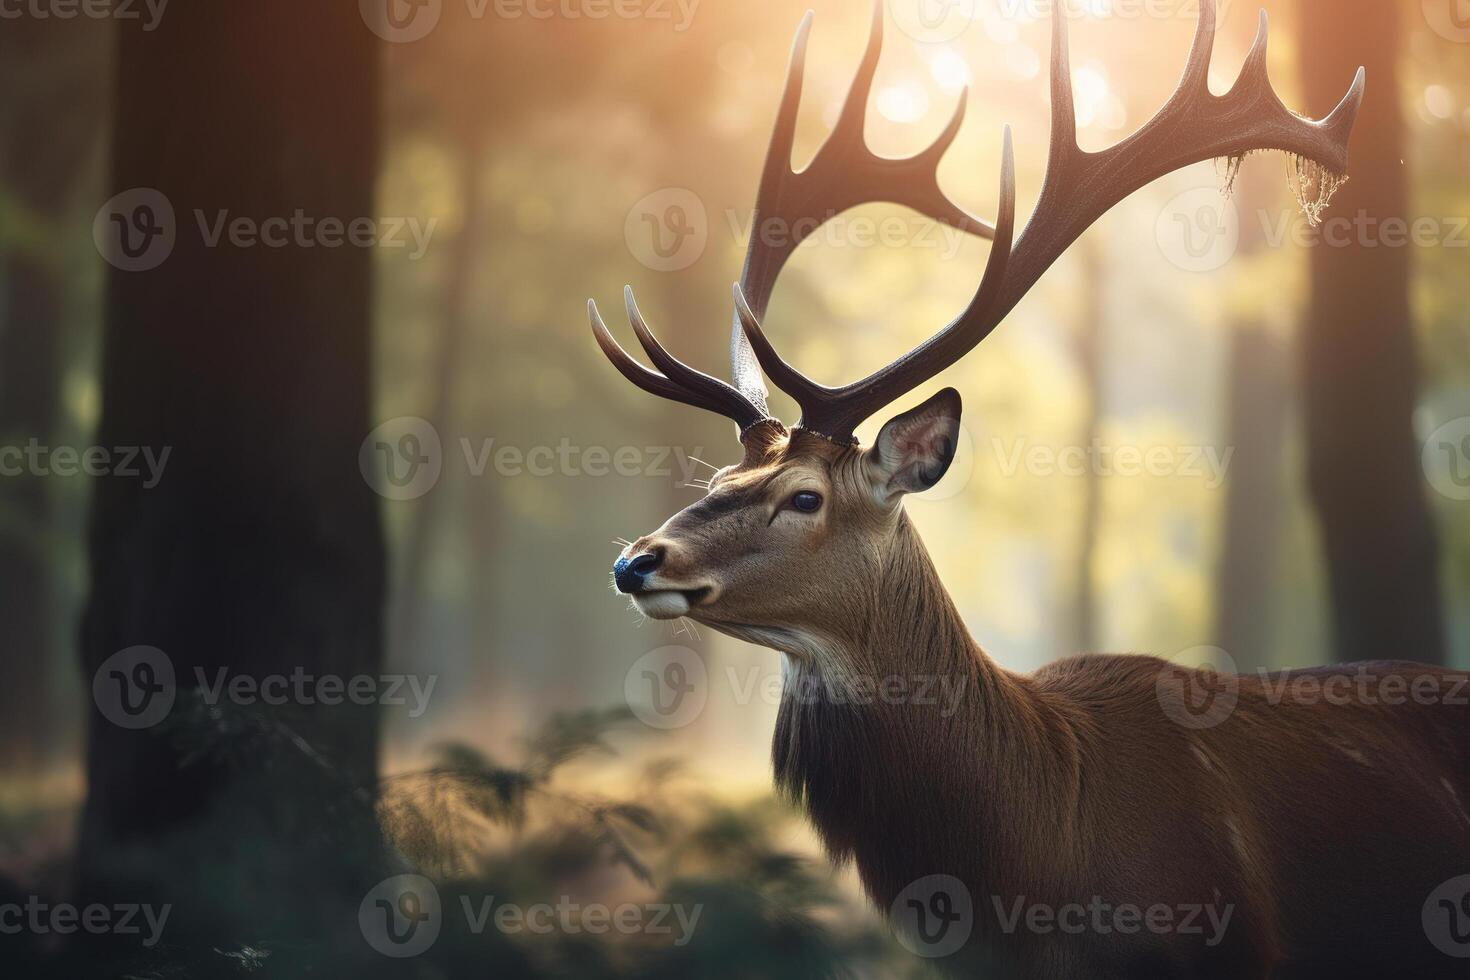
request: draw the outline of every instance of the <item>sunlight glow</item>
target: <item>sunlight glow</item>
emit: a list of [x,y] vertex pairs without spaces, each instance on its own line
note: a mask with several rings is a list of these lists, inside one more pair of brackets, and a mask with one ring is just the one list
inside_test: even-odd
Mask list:
[[1073,76],[1077,122],[1079,126],[1086,127],[1101,123],[1111,94],[1110,86],[1103,68],[1095,62],[1090,62],[1074,71]]
[[894,123],[910,123],[921,119],[929,111],[929,98],[923,87],[914,81],[905,81],[886,86],[877,93],[875,105],[880,115]]
[[971,77],[968,64],[960,54],[948,47],[939,47],[929,57],[930,74],[942,90],[950,94],[957,93],[970,83]]
[[1001,62],[1007,72],[1023,79],[1032,79],[1040,74],[1042,63],[1041,57],[1031,47],[1017,42],[1003,48],[1000,55]]
[[1434,84],[1425,89],[1425,105],[1431,114],[1440,119],[1451,119],[1455,113],[1455,98],[1449,89],[1442,85]]

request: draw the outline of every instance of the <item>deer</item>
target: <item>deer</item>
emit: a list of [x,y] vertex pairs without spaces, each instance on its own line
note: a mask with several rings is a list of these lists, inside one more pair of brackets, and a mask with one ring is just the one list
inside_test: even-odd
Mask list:
[[[599,347],[628,382],[647,392],[736,422],[744,458],[715,472],[703,497],[621,551],[612,571],[616,589],[651,620],[686,619],[782,655],[783,693],[771,746],[775,785],[806,813],[833,863],[852,864],[870,901],[923,943],[954,927],[937,960],[957,975],[1083,980],[1182,978],[1462,977],[1470,951],[1470,879],[1458,894],[1453,879],[1470,871],[1470,710],[1454,697],[1467,678],[1450,670],[1398,661],[1234,676],[1143,655],[1079,654],[1026,674],[1005,670],[972,636],[904,509],[904,497],[936,486],[953,462],[960,433],[961,395],[951,386],[884,423],[870,446],[859,445],[855,428],[960,360],[993,332],[1070,245],[1114,206],[1153,181],[1191,164],[1271,150],[1332,175],[1347,174],[1349,140],[1366,88],[1362,69],[1330,116],[1312,121],[1286,109],[1267,76],[1267,16],[1232,89],[1218,96],[1207,85],[1217,19],[1215,0],[1202,0],[1193,46],[1176,92],[1146,125],[1110,149],[1084,153],[1077,140],[1066,11],[1052,4],[1050,149],[1038,204],[1018,237],[1012,132],[1003,131],[999,209],[993,224],[969,214],[941,191],[936,168],[961,127],[966,96],[935,143],[911,158],[880,157],[867,147],[863,121],[882,46],[883,6],[875,3],[868,46],[831,132],[804,170],[792,169],[793,143],[812,13],[801,20],[759,187],[743,271],[733,290],[730,383],[686,365],[661,345],[626,288],[627,317],[652,369],[619,346],[591,300],[588,318]],[[780,355],[761,325],[778,276],[800,242],[836,214],[866,202],[894,203],[993,243],[969,306],[927,341],[863,379],[832,388],[811,380]],[[952,712],[917,697],[873,695],[891,677],[940,679],[963,694]],[[789,428],[768,411],[766,377],[799,405],[800,419]],[[1378,696],[1410,683],[1435,687],[1437,699]],[[1301,695],[1337,687],[1357,692],[1331,700]],[[758,233],[777,220],[791,235]]]

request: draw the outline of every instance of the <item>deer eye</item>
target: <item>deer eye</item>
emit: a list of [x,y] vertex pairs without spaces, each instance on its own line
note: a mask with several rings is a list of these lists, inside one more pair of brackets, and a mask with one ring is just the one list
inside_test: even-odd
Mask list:
[[796,510],[806,513],[813,513],[821,507],[822,497],[817,493],[809,491],[803,491],[795,494],[792,499],[792,505]]

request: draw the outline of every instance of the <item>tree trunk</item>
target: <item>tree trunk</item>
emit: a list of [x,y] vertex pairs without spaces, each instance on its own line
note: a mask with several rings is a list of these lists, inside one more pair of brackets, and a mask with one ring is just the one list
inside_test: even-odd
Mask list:
[[[0,685],[0,773],[27,774],[37,771],[47,741],[48,669],[53,651],[51,569],[46,557],[46,540],[51,521],[47,480],[34,473],[0,479],[0,623],[5,623],[5,640],[0,645],[0,665],[7,681]],[[61,370],[61,289],[55,268],[41,254],[13,254],[4,272],[4,293],[0,305],[0,445],[23,448],[32,438],[49,447],[57,430],[58,394]]]
[[1302,56],[1308,107],[1315,116],[1328,111],[1345,90],[1359,64],[1367,66],[1368,88],[1352,150],[1351,177],[1327,217],[1348,220],[1346,243],[1318,242],[1311,255],[1311,297],[1302,339],[1310,491],[1318,512],[1330,586],[1334,649],[1339,661],[1390,658],[1443,663],[1445,649],[1436,539],[1427,506],[1418,450],[1411,424],[1418,378],[1410,305],[1411,250],[1383,246],[1380,236],[1385,219],[1408,219],[1409,195],[1397,67],[1402,6],[1380,0],[1303,0]]
[[[483,258],[483,184],[487,137],[471,124],[455,145],[458,174],[458,194],[464,217],[451,253],[444,291],[440,338],[433,365],[434,401],[428,421],[437,428],[447,456],[460,452],[454,425],[458,421],[455,382],[462,365],[471,315],[471,288],[477,267]],[[404,538],[402,563],[393,619],[393,655],[407,658],[423,641],[423,622],[430,591],[430,566],[445,505],[444,488],[439,488],[413,502],[413,509]]]
[[378,158],[378,44],[352,4],[256,0],[172,7],[151,32],[121,20],[110,194],[149,187],[166,196],[176,214],[174,250],[159,266],[145,271],[111,271],[107,289],[99,445],[170,452],[158,486],[119,477],[98,481],[90,530],[91,594],[80,639],[87,686],[109,656],[138,644],[159,648],[172,662],[178,698],[164,722],[137,731],[118,726],[101,707],[91,712],[87,762],[88,792],[79,845],[80,887],[87,899],[171,902],[171,933],[237,941],[356,927],[355,911],[370,870],[372,786],[377,770],[377,707],[308,691],[280,709],[225,695],[214,712],[198,710],[218,676],[378,677],[382,653],[383,549],[376,498],[359,471],[358,448],[369,430],[372,253],[341,241],[333,248],[292,229],[283,248],[210,237],[217,220],[371,219]]
[[[1080,445],[1089,450],[1100,437],[1103,406],[1104,269],[1102,249],[1094,240],[1084,240],[1079,250],[1084,269],[1084,313],[1076,341],[1079,369],[1085,390],[1086,416]],[[1097,600],[1094,568],[1100,533],[1102,483],[1095,466],[1088,465],[1083,478],[1083,504],[1079,530],[1074,608],[1073,653],[1095,651],[1097,644]]]

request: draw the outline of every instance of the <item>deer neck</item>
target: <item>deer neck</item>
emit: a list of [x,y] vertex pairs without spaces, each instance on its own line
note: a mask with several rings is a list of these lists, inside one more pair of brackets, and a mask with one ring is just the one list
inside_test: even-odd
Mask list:
[[877,556],[879,585],[872,596],[856,598],[858,615],[847,618],[855,626],[842,637],[823,637],[817,649],[787,658],[785,684],[773,744],[773,762],[778,788],[806,808],[834,861],[855,859],[866,889],[882,905],[914,880],[941,871],[987,864],[990,884],[1012,876],[997,860],[1015,860],[1021,838],[1049,820],[1039,811],[1052,795],[1058,822],[1064,820],[1066,786],[1076,783],[1057,762],[1068,755],[1056,722],[1022,679],[999,668],[972,639],[907,517],[901,517],[884,553]]

